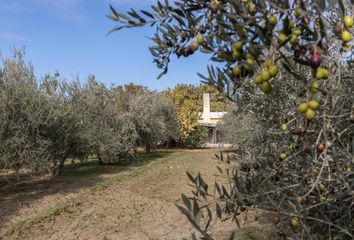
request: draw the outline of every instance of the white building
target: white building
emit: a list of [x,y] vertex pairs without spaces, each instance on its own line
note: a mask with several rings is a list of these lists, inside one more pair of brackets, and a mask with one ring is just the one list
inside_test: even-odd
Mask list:
[[197,124],[208,127],[209,131],[209,143],[215,144],[220,142],[220,134],[216,129],[216,125],[221,121],[223,117],[227,112],[211,112],[210,109],[210,94],[208,93],[204,93],[203,96],[203,112],[198,114],[200,116]]

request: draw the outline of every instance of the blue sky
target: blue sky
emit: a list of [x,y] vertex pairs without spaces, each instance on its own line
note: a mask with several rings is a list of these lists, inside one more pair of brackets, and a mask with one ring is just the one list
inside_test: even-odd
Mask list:
[[120,11],[124,12],[130,8],[139,9],[148,9],[152,0],[0,0],[0,52],[5,57],[10,55],[10,48],[14,46],[18,48],[25,46],[26,60],[33,62],[37,76],[42,76],[47,73],[59,72],[62,76],[69,80],[78,75],[82,79],[91,73],[96,75],[98,80],[108,85],[113,84],[118,85],[131,82],[149,87],[154,90],[162,90],[168,87],[172,87],[179,83],[199,84],[200,80],[196,73],[198,72],[205,73],[209,56],[199,53],[187,58],[173,59],[170,65],[170,72],[160,80],[155,80],[159,73],[147,47],[152,44],[147,37],[154,33],[154,29],[148,27],[133,29],[125,29],[107,36],[106,35],[116,24],[106,17],[109,12],[109,4],[113,5]]

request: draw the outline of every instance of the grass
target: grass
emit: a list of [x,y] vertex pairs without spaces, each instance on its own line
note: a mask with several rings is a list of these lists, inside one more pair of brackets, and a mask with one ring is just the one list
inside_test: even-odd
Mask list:
[[243,229],[242,235],[245,240],[257,240],[257,236],[256,235],[257,229],[256,229],[253,227],[250,227],[246,228],[244,231]]
[[[98,161],[92,160],[85,162],[72,164],[65,167],[61,178],[68,180],[69,182],[93,180],[93,185],[88,185],[88,190],[94,194],[98,194],[115,184],[133,178],[138,178],[142,180],[147,176],[160,173],[161,168],[169,174],[171,170],[165,170],[171,168],[171,164],[181,161],[182,165],[186,161],[190,164],[197,165],[204,160],[195,158],[193,153],[188,153],[188,159],[186,159],[186,155],[184,151],[176,154],[170,150],[165,152],[154,152],[147,154],[139,154],[136,162],[128,164],[124,161],[115,164],[105,165],[99,165]],[[20,219],[13,223],[8,229],[7,236],[13,235],[22,236],[36,229],[42,234],[51,230],[48,226],[55,221],[59,221],[63,218],[57,219],[60,216],[68,216],[78,221],[70,229],[76,231],[84,229],[91,225],[101,217],[92,214],[82,216],[71,213],[75,213],[76,200],[69,201],[65,200],[52,207],[48,208],[34,216],[24,219]],[[139,219],[145,213],[146,206],[138,206],[134,206],[128,213],[121,213],[117,215],[118,220],[119,218]],[[250,237],[245,239],[253,239],[251,233]]]
[[80,218],[78,223],[72,228],[72,231],[81,230],[85,229],[88,225],[88,223],[93,222],[98,218],[99,218],[99,216],[90,214],[86,215],[85,215]]
[[143,172],[139,169],[135,169],[133,170],[115,175],[111,177],[102,181],[98,182],[91,187],[90,188],[91,192],[95,192],[104,190],[108,188],[114,184],[114,183],[118,183],[129,177],[137,177]]
[[64,169],[61,175],[63,177],[70,180],[77,180],[85,178],[90,178],[97,177],[102,174],[107,173],[115,173],[123,171],[128,167],[119,164],[103,165],[103,166],[98,164],[100,163],[96,160],[90,160],[90,161],[79,163],[74,164],[65,168]]
[[[91,187],[90,186],[90,191],[94,193],[99,191],[103,191],[115,183],[120,182],[129,177],[138,177],[143,173],[142,166],[157,160],[164,158],[172,152],[153,152],[146,154],[139,154],[135,165],[124,160],[115,164],[103,165],[99,165],[98,160],[92,160],[85,162],[76,163],[70,166],[66,166],[61,176],[62,177],[69,180],[76,180],[96,178],[103,174],[114,174],[113,176],[98,182]],[[8,232],[8,234],[12,234],[16,233],[20,235],[33,226],[47,221],[54,221],[59,216],[69,209],[70,203],[62,202],[55,206],[47,209],[37,216],[30,218],[17,220],[13,223]],[[6,200],[1,195],[0,201]],[[80,228],[85,227],[80,225],[75,228]],[[84,222],[89,219],[82,219]],[[135,214],[139,215],[140,211]]]
[[40,215],[32,218],[24,219],[19,219],[15,221],[8,232],[9,235],[12,234],[16,233],[20,235],[22,234],[27,230],[31,228],[32,226],[40,224],[42,222],[49,221],[53,221],[60,215],[67,210],[70,205],[69,204],[64,202],[60,202],[60,203],[53,207],[49,208],[41,213]]
[[106,189],[112,185],[113,183],[117,183],[122,181],[124,179],[124,175],[117,175],[115,176],[114,176],[105,180],[99,182],[95,184],[91,187],[90,186],[90,191],[93,192],[101,191]]
[[65,211],[66,211],[69,206],[69,204],[62,202],[56,206],[45,211],[43,215],[41,216],[39,220],[41,221],[46,220],[51,221],[55,220],[56,217],[60,215]]
[[11,197],[3,195],[0,195],[0,202],[1,202],[11,199]]
[[153,153],[142,154],[142,153],[138,154],[138,158],[137,158],[136,162],[132,163],[133,162],[123,159],[115,163],[104,165],[99,165],[98,160],[90,160],[85,162],[81,162],[65,167],[63,171],[61,176],[67,179],[72,180],[76,180],[86,178],[94,178],[106,173],[111,174],[119,173],[128,170],[133,167],[136,166],[144,165],[157,160],[164,158],[172,152],[151,152]]
[[149,163],[163,159],[172,152],[153,152],[146,154],[139,154],[135,166],[131,163],[128,167],[127,161],[124,161],[113,164],[105,165],[99,165],[98,160],[93,160],[86,162],[75,164],[66,168],[63,173],[62,176],[67,179],[72,180],[77,180],[85,178],[91,178],[98,177],[102,174],[106,173],[111,174],[117,174],[102,181],[100,181],[93,185],[90,189],[93,192],[101,191],[108,188],[114,183],[120,182],[124,179],[128,177],[137,177],[142,174],[141,167]]

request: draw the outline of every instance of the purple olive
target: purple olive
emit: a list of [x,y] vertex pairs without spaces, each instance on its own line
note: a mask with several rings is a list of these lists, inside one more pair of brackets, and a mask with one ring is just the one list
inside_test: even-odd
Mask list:
[[313,69],[314,69],[318,68],[321,64],[321,56],[318,54],[313,54],[310,58],[310,64]]

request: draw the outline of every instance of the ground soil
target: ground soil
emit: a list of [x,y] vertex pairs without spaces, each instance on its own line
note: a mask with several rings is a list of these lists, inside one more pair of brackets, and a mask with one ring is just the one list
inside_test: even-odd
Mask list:
[[[138,166],[99,166],[95,163],[78,164],[67,168],[63,175],[55,178],[32,177],[21,183],[0,188],[0,239],[115,239],[119,240],[172,239],[190,239],[194,229],[176,207],[175,204],[181,204],[181,193],[190,193],[192,189],[188,184],[189,180],[184,172],[188,171],[196,175],[199,171],[212,184],[215,180],[217,162],[214,157],[216,150],[176,150],[153,153]],[[256,213],[251,213],[247,215],[240,215],[241,229],[237,228],[235,223],[229,222],[222,224],[216,222],[212,232],[215,239],[226,239],[230,232],[236,231],[236,239],[270,239],[269,225],[260,217],[254,221]]]

